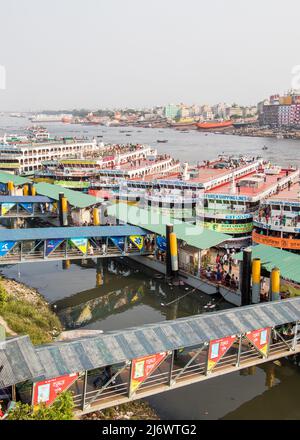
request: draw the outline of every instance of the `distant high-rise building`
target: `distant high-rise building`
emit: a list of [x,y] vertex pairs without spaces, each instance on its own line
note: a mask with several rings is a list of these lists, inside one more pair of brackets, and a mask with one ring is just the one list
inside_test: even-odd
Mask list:
[[169,104],[165,106],[165,117],[168,119],[175,119],[180,117],[180,111],[181,109],[179,105]]

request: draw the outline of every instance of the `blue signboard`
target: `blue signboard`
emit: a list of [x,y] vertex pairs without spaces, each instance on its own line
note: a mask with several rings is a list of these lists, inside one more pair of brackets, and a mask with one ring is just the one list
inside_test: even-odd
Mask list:
[[167,243],[165,238],[161,236],[157,236],[156,243],[157,241],[157,246],[159,249],[160,250],[165,252],[167,248]]
[[116,247],[118,247],[123,253],[125,246],[125,237],[110,237],[111,240]]
[[63,239],[48,239],[50,240],[46,240],[46,256],[47,256],[55,250],[63,241]]
[[1,241],[0,244],[0,257],[2,257],[6,255],[14,246],[16,242],[17,241]]

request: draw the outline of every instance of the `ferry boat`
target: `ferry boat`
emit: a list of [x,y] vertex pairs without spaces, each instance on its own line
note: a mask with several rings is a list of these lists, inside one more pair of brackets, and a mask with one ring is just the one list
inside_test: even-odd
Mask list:
[[238,158],[222,156],[215,160],[190,169],[186,163],[180,178],[176,181],[167,179],[158,186],[156,182],[156,189],[145,191],[145,204],[150,209],[159,209],[163,214],[186,221],[194,222],[205,228],[228,234],[232,238],[225,244],[229,247],[241,248],[251,243],[253,224],[253,216],[258,210],[262,199],[275,193],[278,188],[282,189],[299,178],[299,170],[291,168],[287,170],[272,166],[261,158],[238,157]]
[[262,244],[294,252],[300,252],[300,188],[299,183],[287,184],[283,189],[278,189],[275,194],[263,201],[258,212],[254,218],[254,227],[252,235],[253,243]]
[[196,125],[199,130],[207,130],[224,129],[229,128],[233,126],[233,121],[229,120],[230,121],[214,121],[198,123]]
[[42,162],[49,160],[55,160],[91,154],[99,149],[96,140],[81,139],[73,138],[64,138],[60,139],[49,139],[42,142],[38,139],[37,141],[30,139],[26,142],[19,142],[15,141],[11,143],[0,143],[0,170],[7,170],[14,168],[18,174],[25,174],[32,173],[36,170],[42,168]]

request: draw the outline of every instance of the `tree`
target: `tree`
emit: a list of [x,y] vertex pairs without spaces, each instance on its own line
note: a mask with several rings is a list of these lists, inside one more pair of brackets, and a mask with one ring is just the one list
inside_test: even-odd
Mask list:
[[44,404],[39,405],[39,406],[35,411],[30,405],[17,402],[15,407],[8,415],[7,420],[72,420],[74,415],[73,412],[74,404],[71,392],[67,391],[60,394],[55,401],[51,406],[47,406]]

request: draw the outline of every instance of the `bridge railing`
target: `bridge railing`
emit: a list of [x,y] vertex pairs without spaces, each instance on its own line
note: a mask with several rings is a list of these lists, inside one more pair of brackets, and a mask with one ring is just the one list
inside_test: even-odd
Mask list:
[[[168,356],[159,366],[140,386],[134,394],[134,399],[161,392],[171,388],[175,385],[181,385],[188,384],[226,373],[236,371],[244,366],[245,368],[263,361],[267,362],[269,358],[288,356],[300,351],[300,334],[298,339],[294,335],[282,337],[273,328],[272,337],[266,357],[247,340],[244,335],[239,338],[222,358],[221,357],[211,371],[208,371],[208,346],[203,345],[203,349],[185,351],[174,360],[174,354]],[[93,382],[99,373],[94,373],[89,376],[89,389],[84,393],[74,395],[75,409],[87,411],[98,406],[102,408],[111,406],[120,403],[120,398],[123,402],[132,399],[130,373],[130,367],[122,368],[122,373],[117,373],[114,381],[97,389],[93,389]]]

